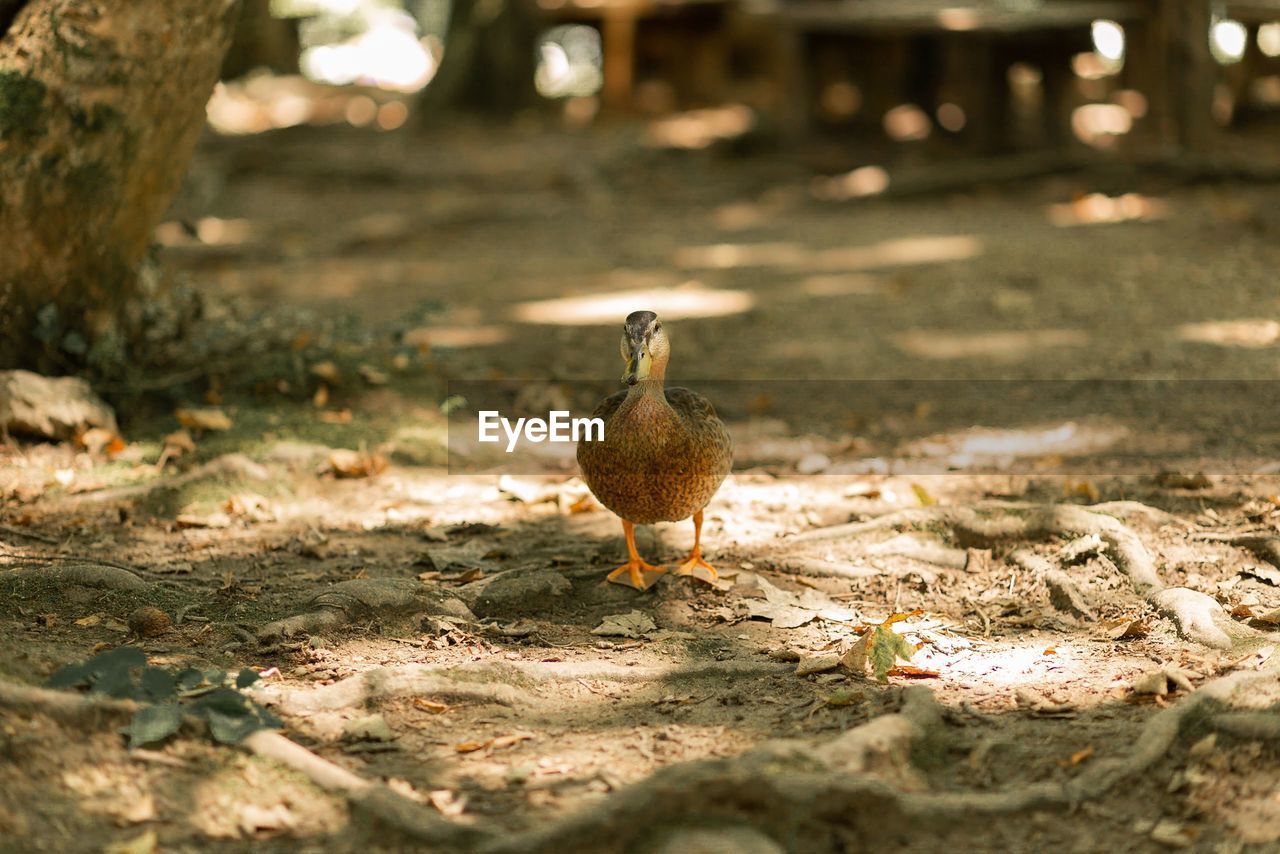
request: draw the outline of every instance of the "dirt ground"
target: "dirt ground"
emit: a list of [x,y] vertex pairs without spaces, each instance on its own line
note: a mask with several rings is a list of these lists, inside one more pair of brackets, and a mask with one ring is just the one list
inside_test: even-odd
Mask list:
[[[1280,682],[1272,658],[1280,612],[1280,433],[1275,426],[1280,208],[1275,185],[1185,184],[1160,175],[1089,171],[927,197],[844,202],[817,199],[812,164],[767,152],[652,150],[628,127],[583,134],[462,129],[419,136],[319,129],[205,143],[173,220],[159,229],[159,262],[211,297],[204,369],[113,392],[126,441],[104,447],[8,444],[0,453],[0,633],[6,683],[42,684],[58,668],[127,642],[164,668],[254,669],[264,677],[245,692],[281,717],[287,737],[380,787],[402,816],[254,751],[216,745],[195,726],[146,749],[126,750],[116,710],[70,715],[39,701],[0,697],[0,849],[20,851],[396,851],[412,849],[518,851],[1269,851],[1280,850]],[[676,377],[761,384],[720,406],[737,446],[735,470],[708,509],[703,541],[722,583],[668,577],[643,593],[602,581],[624,556],[620,527],[571,474],[513,476],[448,454],[450,382],[507,379],[613,382],[621,318],[647,307],[669,320]],[[1167,382],[1166,409],[1096,410],[1074,395],[1082,380]],[[889,617],[916,652],[882,683],[848,652]],[[687,521],[639,530],[645,559],[678,562],[693,540]],[[172,627],[151,637],[129,621],[143,606],[162,608]],[[187,438],[173,438],[180,406],[220,409],[230,425],[187,417]],[[1023,399],[966,380],[1020,381]],[[1206,381],[1248,381],[1245,401]]]

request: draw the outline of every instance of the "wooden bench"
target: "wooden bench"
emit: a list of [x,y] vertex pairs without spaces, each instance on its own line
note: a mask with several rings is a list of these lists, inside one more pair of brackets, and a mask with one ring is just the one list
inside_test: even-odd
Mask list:
[[641,23],[648,22],[686,23],[692,26],[697,55],[681,57],[682,62],[692,69],[692,78],[680,82],[687,95],[706,97],[707,92],[723,88],[728,75],[728,46],[724,23],[726,14],[735,0],[537,0],[545,21],[554,24],[580,23],[597,27],[601,32],[603,55],[603,76],[602,101],[606,109],[625,112],[633,109]]
[[[814,118],[816,91],[811,75],[812,50],[817,43],[839,39],[861,42],[865,47],[878,42],[896,42],[914,46],[931,45],[943,67],[933,73],[935,86],[945,77],[952,88],[961,91],[966,119],[965,134],[973,148],[986,152],[1010,147],[1007,107],[1007,69],[1012,62],[1024,61],[1038,66],[1043,73],[1045,132],[1052,145],[1064,144],[1070,137],[1070,115],[1066,104],[1072,79],[1070,56],[1091,47],[1091,23],[1099,18],[1113,20],[1134,31],[1142,30],[1150,3],[1131,0],[1104,2],[1050,0],[1040,3],[996,2],[959,2],[943,0],[767,0],[759,12],[774,17],[789,46],[785,125],[793,136],[809,132]],[[910,94],[927,100],[937,94],[917,91]],[[918,61],[918,57],[907,57],[905,63]]]

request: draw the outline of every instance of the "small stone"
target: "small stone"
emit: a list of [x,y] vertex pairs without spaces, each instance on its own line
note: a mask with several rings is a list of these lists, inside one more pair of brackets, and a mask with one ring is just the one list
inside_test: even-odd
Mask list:
[[819,453],[813,453],[805,456],[798,461],[796,468],[797,472],[803,475],[816,474],[826,470],[831,464],[830,458],[823,454]]
[[365,741],[388,742],[395,740],[396,736],[381,714],[375,714],[345,722],[343,729],[343,737],[350,741]]
[[800,661],[802,656],[798,651],[788,648],[778,648],[769,651],[768,655],[772,659],[783,662],[796,662]]
[[14,370],[0,372],[0,428],[12,434],[55,440],[69,440],[91,428],[101,428],[114,435],[118,431],[114,411],[93,392],[85,380],[74,377],[49,378],[28,371]]
[[1150,838],[1154,841],[1167,847],[1176,848],[1186,848],[1191,847],[1193,840],[1186,827],[1180,823],[1169,819],[1164,819],[1157,823],[1150,833]]
[[130,632],[135,635],[142,638],[150,638],[159,636],[171,631],[173,627],[171,619],[165,611],[153,606],[145,606],[137,609],[130,614],[127,621]]

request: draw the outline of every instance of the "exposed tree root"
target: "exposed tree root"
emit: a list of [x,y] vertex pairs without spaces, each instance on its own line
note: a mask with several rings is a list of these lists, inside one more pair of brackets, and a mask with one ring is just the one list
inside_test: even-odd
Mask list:
[[268,470],[242,453],[232,453],[220,456],[174,477],[138,484],[81,493],[64,500],[70,506],[91,503],[104,503],[137,499],[162,489],[178,489],[190,483],[207,478],[241,478],[249,480],[267,480],[270,476]]
[[1273,710],[1269,712],[1229,712],[1213,716],[1209,722],[1214,729],[1235,737],[1257,740],[1280,740],[1280,710]]
[[59,587],[80,586],[119,591],[144,591],[152,585],[134,573],[121,567],[91,563],[66,565],[47,565],[23,568],[0,573],[0,584],[10,589],[21,584],[39,584]]
[[258,640],[265,641],[304,634],[313,634],[376,614],[385,615],[416,613],[443,615],[469,620],[476,619],[459,599],[410,579],[356,579],[337,584],[323,591],[310,601],[313,610],[270,623],[258,630]]
[[[247,737],[241,745],[255,754],[271,759],[305,775],[320,788],[345,793],[352,806],[400,833],[419,841],[450,845],[471,845],[483,835],[475,828],[450,822],[432,811],[383,785],[365,779],[315,754],[277,732],[261,729]],[[132,716],[141,706],[134,701],[27,686],[0,679],[0,709],[26,714],[43,714],[65,724],[95,728],[114,725]]]
[[624,851],[643,839],[648,827],[698,826],[720,821],[747,824],[796,850],[828,848],[837,832],[861,839],[881,837],[886,826],[918,830],[951,828],[959,823],[990,820],[1032,810],[1065,809],[1098,798],[1167,757],[1188,725],[1206,718],[1226,729],[1247,719],[1259,737],[1273,737],[1273,728],[1260,725],[1258,713],[1213,714],[1241,689],[1278,678],[1274,671],[1237,673],[1209,682],[1176,704],[1151,716],[1128,756],[1096,759],[1070,781],[1022,784],[997,791],[923,792],[918,774],[904,764],[907,754],[933,756],[946,735],[939,710],[931,698],[909,692],[902,712],[875,719],[815,748],[794,742],[772,742],[733,758],[705,760],[670,766],[592,806],[544,827],[498,839],[482,850],[489,854],[577,850]]
[[1280,537],[1263,534],[1238,534],[1234,535],[1206,533],[1197,535],[1196,539],[1210,541],[1223,542],[1246,549],[1260,559],[1280,568]]
[[1211,647],[1228,649],[1261,637],[1257,632],[1231,620],[1211,598],[1190,590],[1166,589],[1159,577],[1153,557],[1133,530],[1109,513],[1153,518],[1135,502],[1113,502],[1088,508],[1072,505],[1042,505],[1019,503],[985,502],[972,506],[936,506],[904,510],[864,522],[852,523],[803,532],[788,541],[797,544],[863,536],[877,532],[929,529],[943,529],[962,547],[992,548],[1018,540],[1038,540],[1095,534],[1105,543],[1107,554],[1120,570],[1127,575],[1136,590],[1174,620],[1183,638]]
[[479,829],[448,821],[421,804],[415,802],[384,785],[367,780],[329,761],[274,731],[260,730],[246,738],[242,745],[257,755],[271,759],[304,775],[319,787],[344,794],[354,809],[361,811],[392,829],[417,841],[448,845],[473,845],[485,835]]
[[62,723],[76,725],[101,726],[127,719],[139,708],[139,704],[131,700],[47,689],[20,684],[0,679],[0,708],[22,714],[44,714]]
[[774,662],[731,662],[708,662],[688,668],[651,668],[627,667],[609,662],[483,662],[455,667],[444,667],[416,664],[374,669],[319,688],[290,689],[266,685],[253,691],[255,698],[287,715],[303,715],[362,706],[382,700],[413,696],[421,696],[494,703],[511,706],[533,703],[532,692],[542,683],[573,682],[582,679],[622,682],[693,681],[711,676],[751,676],[787,672],[791,666]]

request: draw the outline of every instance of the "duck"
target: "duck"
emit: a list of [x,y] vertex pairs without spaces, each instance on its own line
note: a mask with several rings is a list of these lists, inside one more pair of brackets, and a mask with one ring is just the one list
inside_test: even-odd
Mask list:
[[638,310],[626,316],[621,342],[625,389],[604,398],[591,415],[603,421],[603,436],[577,443],[576,456],[585,483],[599,502],[621,519],[629,560],[609,573],[606,580],[641,590],[648,589],[667,568],[642,561],[635,544],[634,527],[663,521],[674,522],[692,518],[695,538],[689,556],[673,572],[713,583],[718,576],[715,568],[701,556],[701,539],[704,511],[731,469],[733,450],[730,434],[706,396],[685,388],[664,386],[671,344],[660,320],[654,311]]

